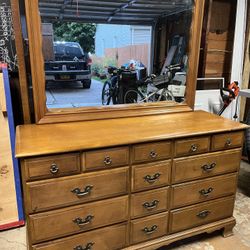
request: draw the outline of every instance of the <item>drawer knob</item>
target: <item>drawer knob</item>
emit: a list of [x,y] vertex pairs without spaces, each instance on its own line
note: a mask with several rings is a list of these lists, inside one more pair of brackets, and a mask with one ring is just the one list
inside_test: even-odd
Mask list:
[[82,192],[80,188],[76,188],[71,191],[71,192],[75,194],[79,197],[83,197],[89,195],[91,192],[93,188],[93,186],[89,186],[91,185],[87,186],[86,186],[84,190]]
[[151,184],[155,183],[160,177],[162,175],[160,173],[156,173],[156,174],[152,176],[148,175],[144,177],[144,180]]
[[207,197],[208,197],[211,192],[213,192],[213,188],[208,188],[207,190],[205,189],[200,190],[199,193],[204,196]]
[[192,152],[196,152],[198,149],[198,145],[194,144],[192,144],[190,150]]
[[231,146],[232,144],[232,139],[230,138],[229,137],[226,141],[225,146]]
[[107,156],[106,158],[105,156],[104,163],[106,165],[111,165],[112,164],[112,160],[111,157]]
[[79,217],[73,220],[73,222],[79,226],[80,227],[86,226],[87,225],[91,223],[94,218],[94,216],[90,215],[87,216],[87,217],[83,219]]
[[95,244],[93,242],[89,242],[91,243],[88,243],[85,247],[80,245],[75,247],[73,250],[92,250],[92,246]]
[[207,210],[203,210],[205,211],[201,211],[201,212],[197,214],[197,218],[198,217],[202,219],[206,218],[211,212]]
[[154,225],[150,228],[146,227],[143,229],[142,230],[145,234],[149,235],[152,234],[157,231],[158,226],[156,225]]
[[150,157],[153,159],[157,158],[158,155],[153,149],[150,153]]
[[210,172],[216,167],[216,163],[211,163],[213,164],[208,165],[210,164],[207,164],[201,167],[202,168],[204,172]]
[[59,167],[54,163],[53,163],[50,168],[50,172],[54,175],[58,173],[59,171]]
[[159,200],[155,200],[152,202],[145,202],[143,205],[144,208],[150,211],[151,210],[152,210],[156,208],[157,208],[158,204],[159,204]]

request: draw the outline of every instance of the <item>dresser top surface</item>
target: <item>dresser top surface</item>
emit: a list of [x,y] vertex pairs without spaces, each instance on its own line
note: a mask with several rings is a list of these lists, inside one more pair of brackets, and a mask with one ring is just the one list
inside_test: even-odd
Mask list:
[[149,116],[102,120],[42,125],[22,125],[17,127],[16,136],[16,156],[19,158],[67,152],[116,146],[169,139],[178,138],[223,132],[247,129],[247,125],[238,123],[203,111],[188,112]]

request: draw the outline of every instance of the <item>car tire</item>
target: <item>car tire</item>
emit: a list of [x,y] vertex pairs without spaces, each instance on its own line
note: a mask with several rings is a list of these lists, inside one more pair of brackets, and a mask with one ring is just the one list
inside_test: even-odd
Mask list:
[[85,80],[83,81],[82,82],[84,90],[85,89],[89,89],[91,86],[91,80]]

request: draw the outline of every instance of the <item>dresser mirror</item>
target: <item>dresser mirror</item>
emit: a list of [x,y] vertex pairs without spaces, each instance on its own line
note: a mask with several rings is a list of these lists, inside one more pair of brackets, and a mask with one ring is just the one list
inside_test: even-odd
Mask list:
[[44,0],[26,0],[26,16],[28,31],[34,102],[37,123],[48,123],[100,119],[155,114],[188,110],[193,108],[194,101],[201,29],[204,1],[190,0],[161,1],[149,0],[97,0],[58,0],[54,1]]

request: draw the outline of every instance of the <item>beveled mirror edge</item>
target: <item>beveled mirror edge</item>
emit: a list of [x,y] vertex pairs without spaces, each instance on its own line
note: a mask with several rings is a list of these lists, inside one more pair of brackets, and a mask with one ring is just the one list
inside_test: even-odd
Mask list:
[[196,84],[200,47],[200,40],[201,34],[205,0],[194,0],[195,3],[190,35],[189,47],[190,55],[189,53],[188,69],[186,93],[186,103],[172,106],[165,102],[155,104],[133,105],[122,105],[110,107],[100,108],[93,107],[89,108],[59,109],[48,110],[46,106],[45,82],[44,65],[42,50],[41,20],[39,12],[38,0],[25,0],[26,17],[29,42],[30,57],[32,80],[36,124],[43,124],[90,120],[129,117],[169,113],[192,111],[194,108]]

